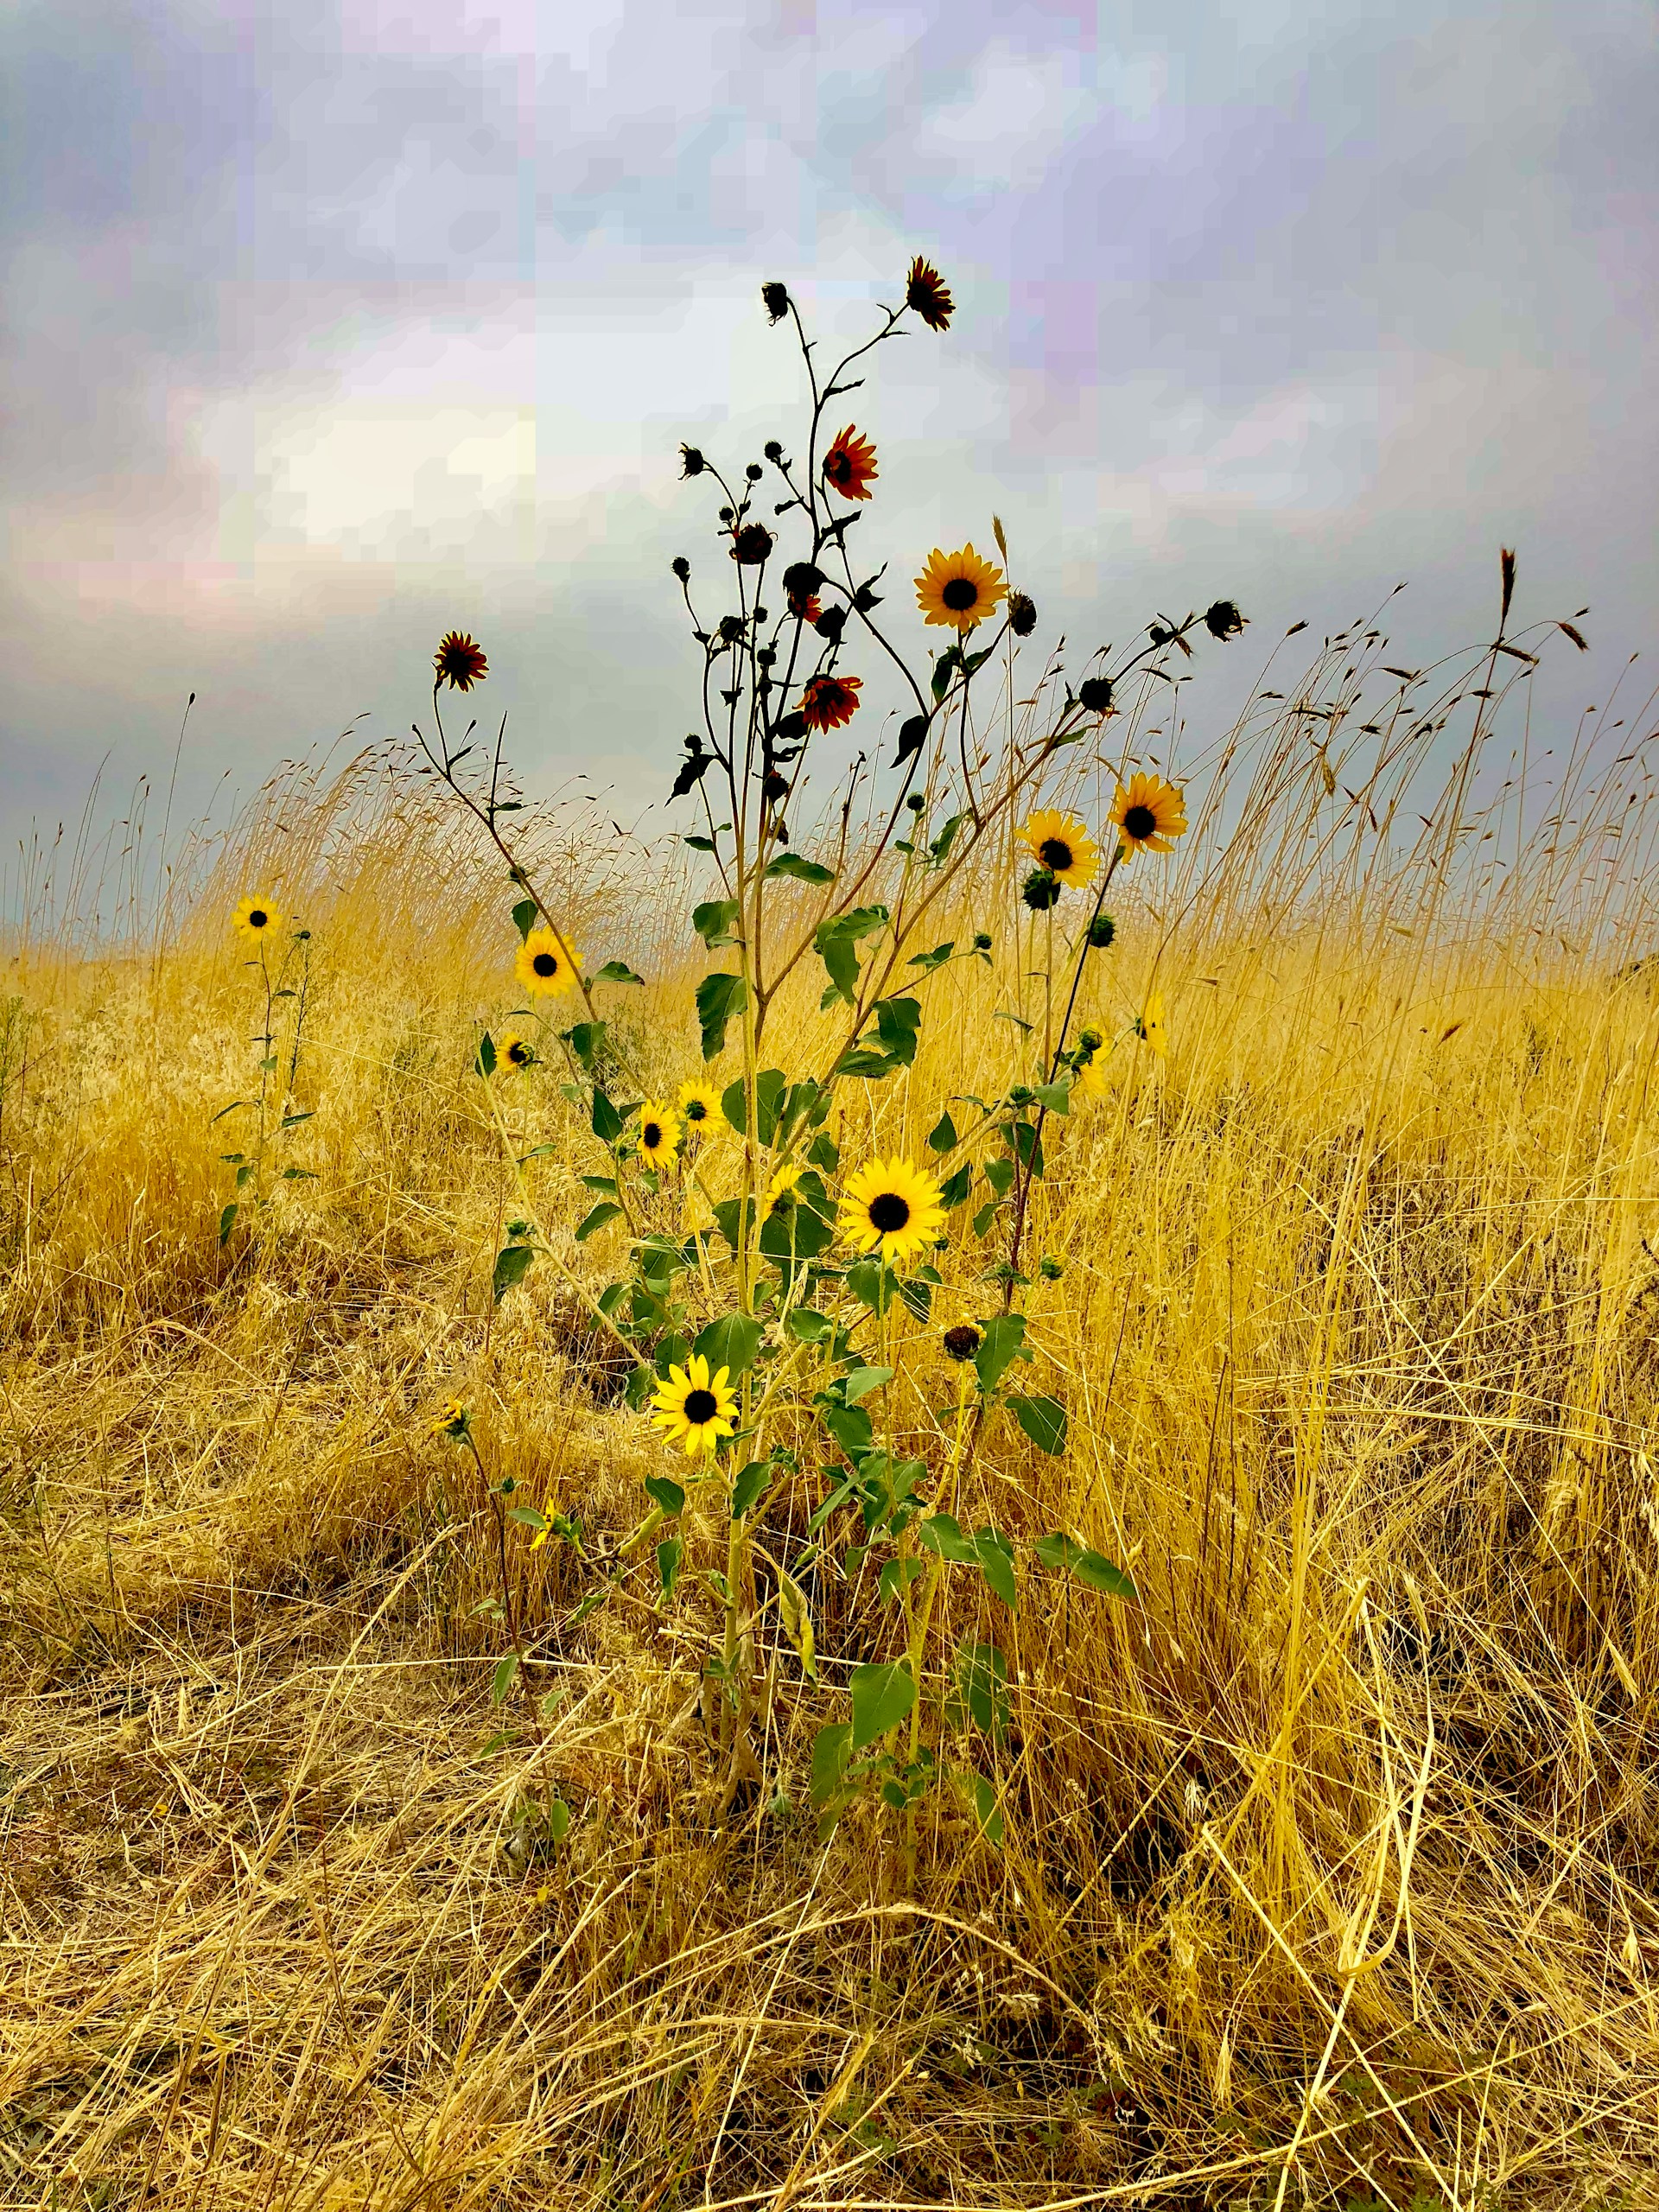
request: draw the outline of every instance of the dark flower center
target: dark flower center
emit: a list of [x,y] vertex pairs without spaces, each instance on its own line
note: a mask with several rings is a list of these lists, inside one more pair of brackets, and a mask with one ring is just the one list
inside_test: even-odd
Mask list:
[[1133,840],[1143,840],[1151,836],[1157,829],[1157,817],[1151,807],[1138,804],[1127,808],[1122,819],[1122,826],[1127,835]]
[[268,925],[269,915],[265,910],[256,907],[250,912],[248,918],[249,925],[255,929],[262,929]]
[[976,1353],[981,1341],[981,1332],[974,1325],[957,1324],[946,1331],[943,1338],[944,1347],[949,1357],[959,1362],[966,1361]]
[[514,1043],[509,1049],[507,1058],[513,1065],[521,1066],[528,1063],[530,1055],[528,1048],[520,1043]]
[[1067,842],[1058,837],[1050,837],[1043,840],[1039,848],[1039,856],[1046,868],[1058,875],[1071,868],[1073,864],[1072,849]]
[[853,465],[850,454],[843,448],[836,448],[827,456],[824,466],[824,474],[837,484],[843,481],[853,474]]
[[974,607],[979,597],[979,588],[974,581],[965,576],[954,576],[944,585],[941,594],[943,604],[952,612],[965,612]]
[[684,1417],[690,1425],[700,1425],[713,1420],[717,1411],[717,1401],[714,1392],[706,1389],[695,1389],[687,1393],[683,1409]]
[[641,1140],[645,1150],[654,1150],[660,1147],[663,1141],[663,1132],[660,1123],[653,1120],[646,1122],[642,1128]]
[[877,1195],[869,1204],[868,1217],[873,1227],[883,1235],[895,1234],[903,1230],[911,1217],[911,1208],[907,1200],[897,1192],[885,1192]]
[[701,1100],[692,1100],[686,1104],[684,1110],[685,1118],[690,1122],[700,1122],[707,1117],[708,1109],[705,1103]]
[[534,971],[538,976],[551,977],[558,972],[558,963],[556,956],[548,951],[541,951],[533,956],[531,964]]

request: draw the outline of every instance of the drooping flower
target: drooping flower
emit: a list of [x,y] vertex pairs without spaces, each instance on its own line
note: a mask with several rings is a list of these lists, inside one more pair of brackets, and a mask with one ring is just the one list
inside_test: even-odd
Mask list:
[[470,1425],[470,1414],[461,1401],[452,1399],[446,1402],[429,1424],[430,1433],[447,1436],[459,1441],[467,1434]]
[[721,1093],[711,1085],[690,1078],[680,1085],[677,1103],[678,1114],[682,1121],[692,1129],[702,1129],[719,1122],[721,1113]]
[[781,282],[772,280],[762,284],[761,296],[771,323],[775,324],[789,312],[790,300],[786,287]]
[[515,957],[515,975],[522,985],[532,994],[549,995],[564,992],[575,983],[579,959],[575,950],[556,930],[543,925],[530,931]]
[[498,1052],[498,1063],[517,1070],[524,1069],[535,1064],[537,1056],[529,1040],[516,1033],[508,1033],[503,1036]]
[[938,1184],[930,1173],[895,1157],[887,1161],[874,1159],[848,1180],[838,1210],[838,1228],[842,1236],[863,1253],[879,1252],[885,1265],[897,1266],[931,1248],[942,1230],[945,1217]]
[[1039,612],[1033,600],[1025,593],[1016,592],[1010,595],[1008,603],[1010,627],[1016,637],[1023,639],[1034,632]]
[[831,730],[849,722],[860,704],[858,695],[862,679],[820,674],[808,679],[801,696],[800,711],[808,729]]
[[971,543],[950,554],[934,549],[922,574],[914,579],[919,608],[927,624],[952,627],[964,634],[992,613],[1007,594],[1002,571],[977,555]]
[[785,1162],[775,1170],[766,1187],[762,1207],[762,1213],[767,1215],[779,1209],[783,1202],[790,1200],[806,1171],[802,1164]]
[[822,474],[826,483],[844,498],[864,502],[871,497],[868,486],[878,475],[874,447],[850,424],[838,434],[823,458]]
[[1109,678],[1103,677],[1086,678],[1079,687],[1078,701],[1085,711],[1103,714],[1111,709],[1113,699],[1113,686]]
[[280,931],[284,918],[270,899],[255,897],[243,899],[235,910],[233,925],[239,935],[257,949],[263,950],[265,940]]
[[713,1454],[720,1440],[734,1433],[736,1398],[729,1386],[729,1369],[722,1365],[711,1375],[706,1357],[693,1353],[683,1366],[671,1364],[669,1376],[654,1393],[652,1421],[674,1444],[682,1445],[688,1458]]
[[1092,880],[1099,863],[1099,851],[1083,822],[1074,816],[1050,808],[1034,810],[1020,832],[1033,860],[1064,885],[1082,890]]
[[436,685],[448,682],[451,689],[467,692],[475,682],[481,682],[487,675],[487,658],[469,634],[452,631],[442,639],[435,658]]
[[954,310],[954,300],[938,271],[925,258],[918,255],[913,259],[906,281],[906,305],[914,310],[929,327],[940,333],[947,328]]
[[1162,853],[1172,849],[1172,841],[1184,833],[1188,826],[1182,792],[1159,776],[1138,773],[1132,777],[1127,787],[1120,786],[1109,819],[1120,830],[1128,858],[1141,849]]
[[653,1168],[671,1166],[677,1154],[681,1139],[681,1126],[675,1111],[655,1099],[646,1099],[641,1105],[638,1141],[640,1159]]
[[730,556],[742,565],[761,565],[768,559],[775,541],[773,536],[760,524],[752,522],[736,530]]
[[1135,1024],[1136,1033],[1160,1058],[1166,1058],[1168,1046],[1166,1010],[1161,995],[1154,989],[1148,995]]
[[1224,641],[1242,632],[1246,619],[1242,616],[1235,602],[1224,600],[1214,602],[1206,611],[1204,620],[1211,635],[1218,641]]

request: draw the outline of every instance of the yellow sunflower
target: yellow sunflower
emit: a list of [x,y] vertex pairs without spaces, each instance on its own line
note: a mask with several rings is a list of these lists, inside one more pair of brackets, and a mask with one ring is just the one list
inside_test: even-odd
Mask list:
[[683,1368],[671,1364],[668,1380],[661,1383],[652,1397],[652,1421],[673,1443],[682,1444],[688,1458],[714,1453],[720,1440],[734,1433],[736,1398],[728,1386],[729,1369],[721,1365],[711,1376],[706,1357],[693,1353]]
[[461,1401],[452,1399],[446,1402],[429,1424],[430,1433],[444,1435],[458,1441],[466,1437],[470,1427],[470,1414]]
[[690,1129],[709,1135],[722,1118],[721,1093],[711,1085],[690,1078],[680,1085],[677,1103],[679,1117]]
[[781,1201],[794,1192],[806,1170],[803,1165],[796,1163],[785,1163],[778,1167],[770,1179],[766,1191],[762,1210],[763,1215],[769,1215]]
[[915,579],[918,606],[927,624],[952,627],[964,634],[991,613],[1007,594],[1002,571],[977,555],[971,543],[949,555],[935,548],[922,574]]
[[269,899],[257,896],[243,899],[235,910],[233,925],[238,934],[256,950],[263,950],[265,941],[281,932],[284,917]]
[[1143,849],[1162,853],[1172,849],[1172,841],[1185,832],[1188,825],[1182,791],[1159,776],[1138,773],[1132,777],[1127,787],[1120,786],[1109,819],[1121,830],[1126,858]]
[[1168,1047],[1166,1008],[1160,994],[1155,990],[1149,993],[1135,1024],[1136,1033],[1160,1059],[1166,1058]]
[[530,1041],[516,1033],[508,1033],[502,1037],[497,1053],[498,1065],[515,1070],[522,1070],[535,1064],[537,1056]]
[[879,1251],[884,1264],[894,1266],[921,1255],[933,1245],[943,1229],[945,1215],[938,1184],[930,1173],[896,1158],[887,1161],[872,1160],[849,1179],[838,1208],[838,1228],[842,1236],[865,1254]]
[[531,994],[549,995],[563,992],[571,988],[576,978],[579,962],[576,951],[557,931],[542,925],[529,931],[515,958],[515,975],[522,985]]
[[1079,889],[1086,887],[1096,873],[1100,855],[1084,824],[1075,816],[1047,809],[1034,810],[1020,833],[1034,861],[1060,883]]
[[673,1165],[680,1147],[682,1130],[678,1117],[671,1109],[653,1099],[647,1099],[641,1104],[639,1130],[639,1153],[642,1162],[653,1167],[665,1168]]

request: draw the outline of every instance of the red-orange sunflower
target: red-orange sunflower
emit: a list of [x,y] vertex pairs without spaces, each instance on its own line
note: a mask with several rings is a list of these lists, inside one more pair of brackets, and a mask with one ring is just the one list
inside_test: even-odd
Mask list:
[[841,727],[849,721],[860,704],[858,695],[862,679],[822,674],[810,677],[802,692],[800,711],[809,729],[827,730]]
[[820,600],[816,593],[802,595],[792,592],[789,596],[789,612],[791,616],[808,624],[816,624],[822,612]]
[[954,300],[937,270],[921,256],[916,256],[909,271],[906,288],[906,305],[914,309],[930,328],[942,332],[947,327],[954,310]]
[[447,681],[452,689],[467,692],[474,682],[484,680],[488,671],[486,657],[470,635],[452,631],[442,639],[434,661],[438,685]]
[[842,497],[863,502],[871,497],[868,487],[878,474],[874,446],[850,424],[838,434],[824,457],[822,472],[825,482]]

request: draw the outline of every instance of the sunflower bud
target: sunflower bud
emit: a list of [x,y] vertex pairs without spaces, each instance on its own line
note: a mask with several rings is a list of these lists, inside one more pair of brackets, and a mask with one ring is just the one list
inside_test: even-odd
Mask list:
[[1059,1281],[1064,1273],[1064,1263],[1053,1255],[1045,1255],[1039,1262],[1039,1274],[1046,1281]]
[[1151,644],[1155,647],[1160,647],[1170,642],[1175,634],[1169,627],[1159,623],[1148,625],[1148,635]]
[[773,439],[766,442],[763,448],[764,457],[766,461],[774,464],[781,463],[783,457],[783,448],[779,441]]
[[704,457],[701,450],[690,445],[683,444],[680,448],[683,461],[683,478],[693,478],[703,473],[706,465]]
[[1058,903],[1061,887],[1055,874],[1046,868],[1039,868],[1029,873],[1021,888],[1021,898],[1028,908],[1034,912],[1047,912]]
[[760,565],[768,559],[774,542],[772,535],[760,524],[749,524],[736,531],[731,556],[741,565]]
[[982,1332],[974,1324],[965,1322],[956,1325],[944,1332],[943,1347],[948,1357],[957,1363],[965,1363],[975,1357],[982,1341]]
[[785,590],[792,598],[804,601],[812,596],[824,582],[823,573],[810,562],[794,563],[784,571],[782,582]]
[[724,643],[730,645],[739,642],[744,634],[745,626],[744,617],[737,614],[729,614],[720,619],[717,633]]
[[1116,927],[1113,917],[1103,912],[1096,915],[1090,921],[1088,932],[1088,944],[1091,949],[1103,950],[1109,948],[1115,940]]
[[1024,593],[1015,592],[1009,596],[1008,606],[1009,626],[1015,636],[1022,639],[1032,634],[1036,626],[1037,610],[1032,599]]
[[1090,1058],[1099,1051],[1104,1040],[1103,1033],[1096,1027],[1089,1025],[1082,1030],[1079,1036],[1079,1046],[1081,1052]]
[[836,605],[823,610],[813,625],[816,632],[832,644],[839,640],[843,632],[847,617],[845,607]]
[[1078,696],[1079,702],[1087,712],[1103,714],[1109,710],[1113,698],[1113,687],[1109,678],[1101,677],[1086,679],[1080,687]]
[[761,288],[762,301],[771,322],[775,324],[788,314],[791,303],[786,287],[780,282],[770,281],[764,283]]
[[1007,1094],[1007,1103],[1017,1109],[1022,1109],[1032,1104],[1035,1095],[1031,1088],[1026,1085],[1014,1085]]
[[906,804],[912,812],[919,815],[925,810],[926,804],[925,797],[918,792],[912,792],[908,797]]
[[690,571],[689,561],[683,556],[674,557],[671,564],[672,573],[683,583],[688,582]]
[[992,947],[993,940],[989,933],[982,931],[975,932],[973,942],[973,949],[977,951],[988,951]]
[[752,483],[759,482],[764,475],[764,470],[761,465],[751,462],[746,466],[746,479]]
[[1222,642],[1241,632],[1245,620],[1232,601],[1217,601],[1208,608],[1204,618],[1207,628],[1213,638]]

